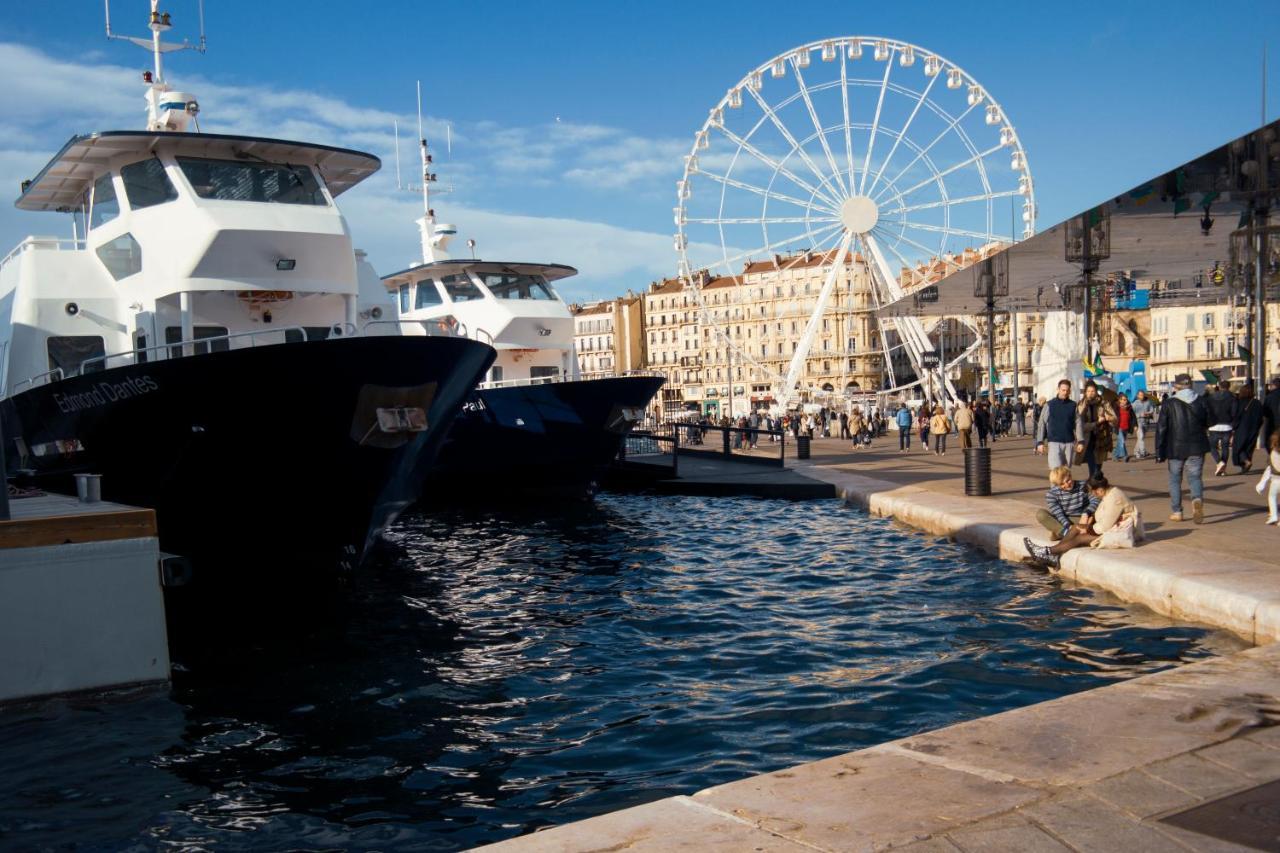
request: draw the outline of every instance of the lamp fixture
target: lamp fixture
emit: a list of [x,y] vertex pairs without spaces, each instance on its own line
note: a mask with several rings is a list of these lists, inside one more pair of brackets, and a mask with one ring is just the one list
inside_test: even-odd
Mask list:
[[275,266],[278,271],[293,271],[296,267],[296,259],[287,258],[276,259]]

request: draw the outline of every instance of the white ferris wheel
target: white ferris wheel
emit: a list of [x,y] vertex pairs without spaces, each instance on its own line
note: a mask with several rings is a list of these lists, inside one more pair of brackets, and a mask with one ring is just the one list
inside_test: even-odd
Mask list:
[[[798,390],[807,354],[849,254],[866,266],[877,305],[902,299],[923,285],[904,284],[902,270],[957,269],[978,252],[1033,235],[1036,212],[1034,186],[1025,151],[1004,110],[986,89],[960,67],[937,54],[906,42],[876,37],[850,36],[813,42],[785,52],[749,71],[714,105],[696,137],[677,188],[675,244],[681,277],[697,299],[703,323],[774,387],[776,399],[784,403]],[[718,276],[741,280],[747,262],[771,262],[778,271],[806,253],[826,254],[829,265],[818,299],[785,374],[766,365],[754,347],[732,339],[701,287]],[[919,379],[901,382],[888,372],[889,391],[923,383],[930,394],[946,394],[946,367],[966,359],[978,342],[933,372],[922,365],[922,355],[932,349],[926,326],[919,319],[877,320],[882,346],[889,331],[909,354]],[[974,318],[959,318],[976,331]]]

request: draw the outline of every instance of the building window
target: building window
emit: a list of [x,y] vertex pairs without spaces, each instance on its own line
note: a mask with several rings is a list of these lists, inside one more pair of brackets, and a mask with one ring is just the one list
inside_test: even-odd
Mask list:
[[1203,320],[1203,328],[1207,330],[1214,328],[1214,314],[1205,312]]
[[1186,353],[1188,359],[1195,359],[1195,340],[1186,340]]

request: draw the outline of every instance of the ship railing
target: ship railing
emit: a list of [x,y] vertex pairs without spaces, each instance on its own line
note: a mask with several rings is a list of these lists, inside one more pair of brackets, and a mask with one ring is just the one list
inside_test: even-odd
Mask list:
[[374,320],[364,323],[360,330],[363,337],[381,334],[390,335],[400,335],[405,327],[418,327],[426,336],[447,337],[469,337],[466,325],[451,316],[420,320],[408,319],[394,319]]
[[561,374],[556,374],[551,376],[518,378],[507,380],[498,380],[479,383],[477,387],[484,389],[506,388],[550,384],[569,381],[569,377]]
[[81,239],[70,239],[51,237],[29,236],[23,240],[0,261],[0,269],[19,256],[30,250],[46,250],[65,251],[84,250],[86,243]]
[[214,344],[225,341],[231,349],[230,341],[247,340],[250,348],[257,346],[259,337],[271,335],[281,338],[271,344],[287,343],[288,332],[296,332],[303,341],[307,340],[306,330],[299,326],[283,326],[270,329],[256,330],[183,340],[97,356],[81,362],[79,373],[84,374],[94,365],[99,365],[99,369],[106,369],[114,359],[133,359],[128,364],[146,363],[148,354],[165,352],[167,358],[185,357],[187,347],[191,347],[194,355],[197,349],[210,353]]
[[[59,381],[64,378],[64,370],[60,367],[56,367],[51,370],[23,380],[15,384],[13,388],[13,394],[17,394],[21,390],[26,387],[36,387],[39,385],[49,384],[55,381]],[[56,373],[56,380],[54,377]]]

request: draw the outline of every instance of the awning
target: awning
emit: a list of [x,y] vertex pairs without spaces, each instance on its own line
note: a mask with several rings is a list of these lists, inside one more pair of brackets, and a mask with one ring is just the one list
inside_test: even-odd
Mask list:
[[72,138],[25,188],[15,204],[19,209],[65,211],[76,208],[95,177],[111,161],[123,154],[135,153],[141,158],[153,153],[214,158],[247,157],[277,163],[317,166],[333,196],[337,196],[377,171],[381,165],[379,158],[368,153],[316,144],[237,135],[136,131],[106,131]]
[[[998,311],[1082,310],[1081,262],[1068,259],[1067,227],[1077,236],[1087,223],[1092,245],[1106,243],[1106,257],[1097,258],[1094,282],[1110,277],[1178,282],[1188,289],[1198,286],[1207,290],[1224,285],[1230,270],[1232,232],[1245,227],[1254,200],[1260,193],[1274,200],[1280,189],[1280,124],[1279,120],[1135,186],[991,257],[993,273],[1006,276],[1006,287],[997,287],[996,306]],[[977,281],[983,262],[978,262],[881,309],[882,316],[928,316],[977,314],[985,310],[985,289]],[[1081,143],[1081,169],[1106,152],[1103,143],[1093,140]],[[1073,240],[1073,254],[1080,254],[1084,242]],[[1259,169],[1259,155],[1267,160],[1266,169]],[[1265,171],[1266,185],[1260,185],[1259,176]]]

